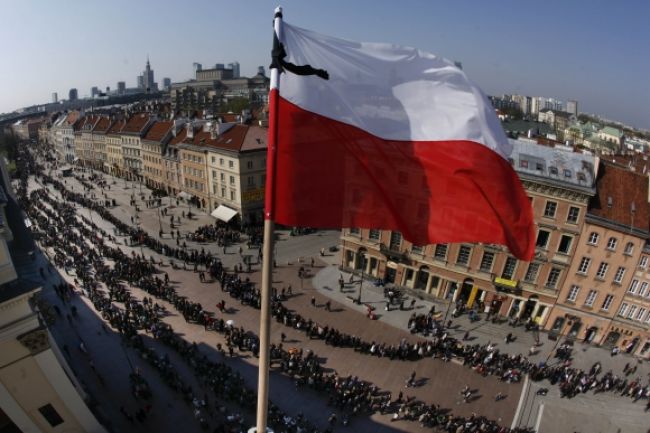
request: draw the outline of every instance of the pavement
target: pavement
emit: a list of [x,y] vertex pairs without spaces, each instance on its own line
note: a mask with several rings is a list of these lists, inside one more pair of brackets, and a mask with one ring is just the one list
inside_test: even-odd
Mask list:
[[[407,393],[428,402],[435,402],[459,414],[481,413],[498,420],[503,424],[538,426],[540,432],[575,431],[559,420],[569,419],[584,427],[582,431],[616,432],[614,425],[626,427],[621,431],[645,433],[643,405],[609,394],[586,394],[570,400],[561,399],[553,386],[545,399],[532,397],[538,384],[504,384],[491,377],[485,378],[460,365],[427,359],[416,363],[395,361],[361,355],[348,349],[336,349],[273,322],[272,341],[279,342],[281,332],[287,334],[289,344],[316,351],[326,365],[342,374],[356,375],[396,394],[402,389],[405,378],[414,370],[426,382],[422,387],[409,389]],[[347,283],[351,275],[339,270],[340,253],[319,256],[320,249],[339,244],[340,231],[319,231],[313,234],[293,237],[279,230],[275,253],[278,266],[274,272],[274,288],[291,286],[295,294],[287,305],[303,315],[371,341],[398,342],[403,338],[415,340],[405,327],[412,312],[427,312],[434,304],[437,311],[446,311],[446,305],[417,299],[414,310],[384,312],[383,290],[364,280],[361,298],[363,303],[376,306],[377,322],[365,318],[365,307],[351,302],[358,294],[361,277],[357,276],[340,292],[338,282],[341,273]],[[76,348],[79,337],[85,341],[99,371],[107,376],[102,386],[83,356],[73,356],[69,362],[97,402],[98,410],[118,428],[114,431],[138,431],[119,415],[119,403],[134,405],[128,399],[128,372],[135,361],[155,385],[156,398],[162,401],[146,426],[148,430],[167,431],[181,420],[193,416],[185,404],[156,379],[155,372],[147,372],[146,364],[137,361],[137,355],[122,347],[115,333],[101,334],[101,320],[88,304],[83,314],[84,326],[70,326],[60,321],[53,326],[53,335],[60,343]],[[216,284],[201,284],[194,272],[175,270],[166,265],[165,270],[177,284],[177,289],[208,308],[223,299],[232,306],[231,317],[236,323],[256,332],[259,326],[259,311],[238,305],[218,289]],[[534,341],[532,335],[519,328],[493,324],[483,321],[472,323],[464,316],[454,319],[453,335],[460,338],[468,329],[474,343],[496,342],[500,350],[512,353],[527,353]],[[301,411],[322,424],[331,411],[323,402],[323,398],[309,391],[296,392],[294,384],[284,376],[271,374],[271,399],[290,413]],[[159,232],[158,208],[146,208],[136,194],[140,212],[128,204],[133,193],[139,193],[139,186],[119,180],[105,193],[119,204],[111,212],[127,223],[131,218],[154,237]],[[574,364],[587,369],[598,359],[606,370],[622,371],[624,363],[637,361],[624,355],[612,357],[602,349],[577,343]],[[186,339],[197,342],[209,356],[219,357],[214,348],[222,337],[185,322],[182,318],[172,314],[165,318]],[[354,420],[354,431],[424,431],[415,423],[403,422],[391,423],[385,415]],[[196,215],[191,221],[180,215],[188,209],[176,206],[175,200],[163,199],[170,213],[182,218],[181,234],[194,231],[197,227],[215,222],[211,216],[192,208]],[[229,268],[242,262],[236,245],[225,254],[215,244],[202,244],[186,241],[188,248],[212,250]],[[257,384],[256,358],[238,357],[229,363],[244,374],[252,387]],[[480,391],[481,398],[470,404],[459,404],[458,391],[467,384]],[[556,345],[542,335],[543,346],[532,359],[545,360]],[[95,213],[80,209],[81,214],[92,216],[93,221],[110,232],[112,228]],[[296,274],[301,265],[311,270],[311,278],[302,281]],[[73,179],[66,178],[68,186],[80,193],[82,187]],[[516,341],[507,345],[502,341],[507,332],[516,335]],[[259,265],[254,265],[250,278],[259,283]],[[499,391],[508,396],[497,404],[491,397]],[[59,301],[46,286],[44,294],[50,302]],[[590,415],[590,410],[611,421],[607,424]],[[242,245],[244,253],[256,257],[257,251]],[[322,307],[328,299],[332,301],[332,311],[328,312]],[[644,377],[648,371],[647,363],[637,366]],[[177,244],[167,233],[162,239],[172,245]],[[319,307],[313,308],[308,301],[314,296]],[[312,256],[317,264],[313,269],[309,266]],[[78,299],[79,305],[87,304],[86,299]],[[599,429],[583,430],[590,425]],[[154,252],[135,250],[156,256]]]

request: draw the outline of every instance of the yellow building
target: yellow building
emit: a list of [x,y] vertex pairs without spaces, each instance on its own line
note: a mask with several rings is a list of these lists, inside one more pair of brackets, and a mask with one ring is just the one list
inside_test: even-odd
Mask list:
[[148,131],[146,135],[142,138],[141,145],[143,168],[143,175],[147,186],[154,189],[166,189],[165,178],[165,167],[163,163],[163,154],[166,146],[172,137],[172,129],[175,123],[171,121],[156,121]]
[[110,126],[105,135],[106,155],[106,165],[108,166],[108,170],[111,175],[122,176],[124,168],[124,161],[122,155],[122,141],[120,133],[126,122],[123,118],[116,121]]

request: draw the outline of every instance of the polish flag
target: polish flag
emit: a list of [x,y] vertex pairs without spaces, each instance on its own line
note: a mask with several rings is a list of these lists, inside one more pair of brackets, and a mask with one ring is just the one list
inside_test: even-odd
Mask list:
[[387,44],[354,42],[323,35],[281,22],[274,49],[274,65],[280,69],[279,84],[271,88],[271,134],[277,134],[277,149],[267,190],[274,190],[267,202],[266,216],[284,225],[326,228],[358,227],[399,231],[405,239],[419,246],[438,243],[477,242],[505,244],[518,259],[530,260],[534,254],[535,234],[531,204],[508,158],[512,149],[490,103],[480,89],[467,78],[464,72],[448,60],[416,49]]

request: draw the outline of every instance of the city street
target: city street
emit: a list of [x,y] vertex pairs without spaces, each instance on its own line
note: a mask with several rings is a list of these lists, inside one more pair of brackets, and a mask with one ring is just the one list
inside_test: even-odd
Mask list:
[[[357,375],[396,395],[401,390],[426,402],[439,404],[459,415],[483,414],[505,425],[537,426],[541,432],[562,431],[558,419],[568,417],[583,426],[592,424],[602,430],[584,431],[616,431],[589,414],[585,407],[598,407],[602,416],[612,420],[612,425],[626,425],[625,431],[646,433],[643,424],[643,406],[610,394],[594,395],[590,393],[568,400],[561,400],[555,387],[544,384],[517,384],[506,384],[493,377],[483,377],[456,362],[444,363],[439,360],[425,359],[417,362],[399,361],[361,355],[349,349],[330,347],[321,340],[308,339],[302,332],[273,323],[272,342],[280,342],[282,333],[287,334],[285,343],[316,352],[327,367],[343,375]],[[323,231],[301,236],[290,236],[288,231],[279,231],[276,252],[277,267],[274,273],[274,287],[279,290],[291,285],[294,295],[285,303],[288,307],[320,324],[327,324],[366,340],[397,344],[400,340],[417,341],[422,338],[411,335],[407,328],[408,317],[414,312],[427,312],[433,304],[417,298],[414,310],[384,312],[383,290],[367,281],[363,282],[362,303],[375,306],[379,321],[372,321],[365,317],[365,308],[350,301],[358,295],[361,277],[357,276],[339,292],[338,280],[342,274],[347,283],[350,275],[338,269],[339,253],[329,253],[320,258],[319,250],[338,244],[339,231]],[[85,326],[70,326],[59,320],[52,331],[61,345],[76,348],[78,339],[82,338],[107,382],[115,398],[105,399],[106,391],[84,360],[74,356],[68,360],[96,400],[101,411],[127,431],[131,427],[119,414],[118,404],[128,387],[128,372],[134,362],[149,377],[156,394],[156,407],[175,408],[157,412],[160,416],[151,417],[147,427],[165,431],[167,426],[186,415],[187,406],[137,362],[137,356],[120,346],[119,338],[113,334],[102,335],[101,321],[85,298],[79,298],[77,305],[86,307],[81,314]],[[196,272],[172,269],[167,259],[146,248],[125,246],[125,237],[116,237],[125,252],[153,256],[155,261],[163,260],[163,267],[180,293],[214,311],[216,302],[224,300],[232,307],[227,314],[237,324],[257,333],[259,328],[258,310],[241,305],[220,290],[218,283],[201,283]],[[115,199],[117,206],[110,211],[125,223],[137,224],[156,238],[162,224],[158,207],[147,208],[140,198],[140,186],[117,180],[101,197],[98,189],[94,189],[97,199]],[[451,335],[459,338],[469,329],[473,344],[496,343],[499,349],[508,353],[527,353],[534,340],[524,329],[483,322],[471,323],[463,316],[455,320]],[[327,407],[323,398],[310,391],[295,391],[295,385],[285,376],[272,374],[271,399],[289,413],[302,413],[324,426],[332,409]],[[259,284],[258,249],[249,249],[245,243],[229,246],[226,251],[214,244],[185,241],[188,249],[213,251],[229,269],[244,262],[243,255],[252,256],[252,272],[244,275]],[[199,326],[185,322],[181,316],[173,313],[164,318],[185,340],[196,342],[207,356],[221,357],[213,348],[223,340],[219,334],[207,332]],[[576,344],[574,364],[586,369],[598,359],[605,369],[621,370],[624,364],[634,360],[625,356],[611,357],[605,350]],[[352,426],[356,431],[418,431],[419,424],[405,421],[391,422],[388,415],[354,419]],[[167,214],[181,217],[180,231],[182,236],[215,221],[212,217],[191,207],[195,216],[190,220],[181,215],[189,208],[165,197],[162,204],[169,207]],[[256,357],[240,355],[226,362],[244,375],[249,385],[255,387],[257,379]],[[79,208],[78,213],[87,217],[109,233],[114,233],[113,226],[94,212]],[[533,359],[543,361],[553,352],[555,343],[543,337],[540,350]],[[461,402],[459,391],[466,385],[478,391],[479,398],[467,404]],[[404,381],[413,370],[422,381],[422,386],[403,390]],[[66,178],[66,187],[81,193],[83,186],[72,178]],[[552,389],[546,397],[530,398],[541,385]],[[502,338],[510,332],[518,338],[506,346]],[[176,242],[166,231],[162,240],[175,248]],[[299,267],[308,268],[308,279],[298,278]],[[53,303],[58,302],[52,291],[44,290],[46,298]],[[507,397],[497,403],[493,398],[499,392]],[[140,298],[144,293],[131,286],[132,293]],[[640,363],[639,371],[646,376],[647,366]],[[437,311],[445,311],[446,305],[435,303]],[[331,300],[331,312],[323,308],[327,300]],[[62,276],[72,283],[75,278],[62,272]],[[134,195],[138,210],[129,204]],[[142,186],[145,199],[150,192]],[[315,266],[309,266],[313,257]]]

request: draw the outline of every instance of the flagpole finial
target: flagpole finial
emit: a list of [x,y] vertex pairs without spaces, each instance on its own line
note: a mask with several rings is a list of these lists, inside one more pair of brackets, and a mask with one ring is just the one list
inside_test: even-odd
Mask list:
[[275,10],[275,14],[274,17],[277,18],[282,18],[282,8],[281,6],[277,6]]

